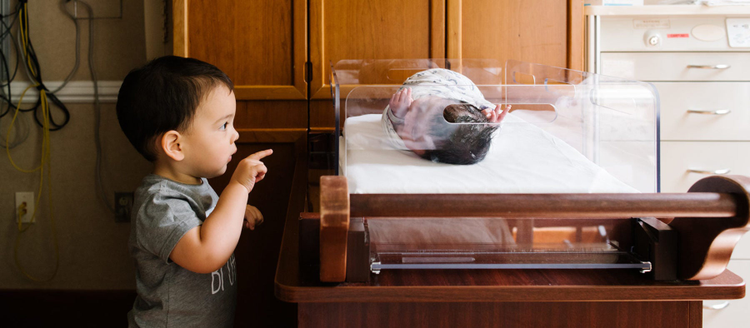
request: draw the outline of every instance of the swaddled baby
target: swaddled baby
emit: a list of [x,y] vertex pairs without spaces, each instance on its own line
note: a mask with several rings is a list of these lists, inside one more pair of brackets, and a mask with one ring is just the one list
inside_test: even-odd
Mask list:
[[504,110],[486,100],[475,84],[465,76],[451,70],[436,68],[417,73],[408,78],[403,85],[392,97],[383,114],[382,123],[394,146],[399,149],[408,149],[423,158],[431,161],[452,164],[474,164],[484,159],[490,147],[492,137],[499,125],[493,123],[501,122],[511,107],[507,105]]

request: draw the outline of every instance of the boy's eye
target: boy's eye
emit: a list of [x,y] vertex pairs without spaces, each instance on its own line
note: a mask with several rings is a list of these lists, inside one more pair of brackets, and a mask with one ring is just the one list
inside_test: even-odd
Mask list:
[[228,122],[226,122],[222,125],[221,129],[224,130],[227,128],[228,124]]

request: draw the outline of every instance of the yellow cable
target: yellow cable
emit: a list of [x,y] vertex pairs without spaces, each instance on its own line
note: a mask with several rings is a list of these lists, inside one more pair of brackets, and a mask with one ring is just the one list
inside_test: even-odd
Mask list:
[[[57,237],[52,205],[51,164],[50,119],[50,110],[46,92],[43,88],[40,91],[40,105],[42,110],[43,122],[42,155],[39,166],[30,170],[22,169],[15,164],[10,153],[9,140],[12,129],[22,104],[23,97],[30,88],[39,86],[38,81],[32,81],[32,85],[29,85],[23,92],[20,98],[8,131],[6,141],[6,152],[14,168],[25,173],[30,173],[40,170],[40,182],[35,204],[31,220],[33,221],[36,215],[41,199],[42,192],[44,184],[44,166],[47,166],[47,175],[48,207],[50,211],[50,217],[55,254],[55,267],[51,276],[45,279],[36,278],[27,272],[19,261],[19,256],[18,252],[22,233],[29,229],[30,225],[24,228],[19,215],[18,226],[19,233],[16,237],[14,249],[14,259],[17,266],[24,276],[31,280],[39,282],[44,282],[52,280],[56,275],[59,268],[59,247]],[[27,4],[24,4],[24,15],[21,16],[19,32],[20,31],[26,64],[33,76],[35,73],[31,60],[27,53],[28,35]],[[20,215],[20,209],[17,209]]]
[[23,169],[18,166],[14,161],[10,152],[9,142],[11,133],[15,122],[18,115],[20,111],[22,102],[25,95],[27,91],[33,87],[35,87],[38,85],[29,85],[23,92],[20,97],[17,107],[7,132],[6,137],[6,152],[9,159],[13,167],[17,170],[26,173],[31,173],[41,169],[41,165],[35,168],[31,169]]

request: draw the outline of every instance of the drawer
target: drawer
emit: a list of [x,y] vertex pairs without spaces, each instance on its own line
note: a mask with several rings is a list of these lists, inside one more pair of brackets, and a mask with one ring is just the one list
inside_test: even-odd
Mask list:
[[[725,301],[712,300],[703,302],[704,306],[703,315],[703,327],[708,328],[743,327],[748,327],[748,314],[750,311],[750,297],[746,297],[742,299],[729,300],[727,304]],[[729,264],[728,269],[742,277],[746,284],[750,278],[750,260],[732,260]],[[705,309],[708,306],[720,306],[726,304],[724,308],[715,310]]]
[[730,174],[734,174],[750,176],[750,142],[678,142],[664,141],[660,143],[661,149],[661,165],[660,169],[661,187],[661,192],[685,192],[698,180],[711,174],[690,172],[689,169],[710,171],[728,169]]
[[[693,34],[690,38],[676,37],[669,38],[669,34],[675,34],[692,33],[695,27],[701,25],[712,25],[717,28],[725,31],[725,15],[683,15],[659,16],[647,15],[630,17],[601,15],[600,33],[601,37],[599,46],[602,51],[620,52],[627,51],[651,51],[655,52],[676,51],[684,51],[688,49],[692,51],[730,51],[736,49],[728,47],[728,39],[726,34],[716,36],[716,41],[697,40]],[[660,45],[654,46],[647,43],[649,36],[656,36],[660,38]],[[659,0],[663,3],[669,1]],[[651,0],[651,2],[657,2],[657,0]]]
[[657,82],[653,84],[658,88],[660,99],[660,127],[662,140],[750,140],[750,82]]
[[[699,53],[601,53],[601,74],[645,81],[750,81],[750,53],[707,52]],[[710,68],[718,65],[724,65],[728,68]],[[690,67],[692,65],[707,68]]]

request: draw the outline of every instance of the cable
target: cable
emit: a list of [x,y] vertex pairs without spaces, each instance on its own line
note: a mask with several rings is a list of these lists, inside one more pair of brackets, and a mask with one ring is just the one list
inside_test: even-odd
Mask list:
[[96,152],[95,177],[97,184],[97,193],[100,199],[110,211],[111,213],[115,213],[114,206],[110,204],[106,196],[106,191],[104,187],[102,176],[102,158],[103,152],[101,144],[101,137],[100,133],[101,123],[101,109],[99,97],[98,83],[98,79],[95,68],[94,57],[94,28],[93,11],[90,5],[82,1],[77,0],[77,2],[85,7],[89,15],[89,39],[88,60],[89,68],[94,88],[94,101],[95,113],[94,117],[95,123],[94,131],[95,137],[94,139]]
[[[36,84],[36,88],[40,91],[40,96],[35,106],[30,109],[24,109],[21,111],[34,111],[34,119],[40,127],[43,126],[43,120],[48,120],[50,125],[50,131],[55,131],[60,129],[66,125],[70,118],[70,113],[66,107],[45,85],[42,78],[41,69],[32,43],[31,42],[29,32],[28,5],[28,0],[19,0],[20,9],[18,9],[19,23],[19,32],[18,37],[20,40],[20,47],[23,51],[23,59],[27,74],[32,84]],[[45,91],[48,106],[50,100],[59,109],[63,116],[63,121],[60,123],[56,122],[49,109],[40,111],[48,117],[40,119],[39,109],[42,104],[42,91]]]
[[[8,70],[8,63],[7,65],[8,58],[6,57],[4,52],[0,51],[0,54],[2,54],[2,61],[3,65],[6,79],[7,83],[0,86],[4,88],[7,87],[7,98],[1,95],[0,96],[1,100],[5,100],[8,106],[6,110],[0,114],[0,118],[4,116],[9,112],[11,107],[15,108],[12,103],[11,98],[11,90],[10,83],[15,77],[18,70],[19,62],[21,60],[16,60],[14,71],[11,77]],[[14,13],[13,20],[10,25],[6,24],[4,18],[9,16],[4,16],[0,21],[2,24],[4,30],[0,36],[0,42],[3,42],[6,38],[10,36],[11,41],[15,40],[11,32],[11,26],[13,26],[18,16]],[[21,58],[20,52],[17,46],[15,48],[16,52],[17,58]],[[12,42],[11,43],[15,46],[15,42]]]
[[50,93],[56,93],[65,87],[75,74],[79,68],[80,56],[80,27],[78,21],[74,15],[70,13],[65,5],[65,4],[71,0],[66,0],[60,3],[67,15],[67,16],[71,18],[75,25],[76,32],[75,33],[75,63],[73,68],[60,86]]
[[24,228],[19,215],[18,226],[18,232],[14,247],[14,258],[16,265],[24,276],[31,280],[38,282],[52,281],[58,271],[60,259],[59,254],[59,245],[56,232],[56,227],[53,213],[51,187],[51,160],[50,133],[50,117],[47,112],[49,108],[45,90],[40,90],[41,107],[43,112],[43,127],[42,154],[39,167],[31,169],[25,169],[18,167],[11,156],[10,149],[7,144],[11,132],[16,119],[21,111],[20,109],[25,93],[36,85],[29,85],[21,95],[8,131],[6,139],[6,153],[13,167],[21,172],[30,173],[40,171],[40,182],[32,217],[32,222],[36,216],[40,202],[45,179],[45,165],[47,168],[47,199],[52,230],[52,234],[55,253],[55,265],[53,273],[50,277],[43,279],[38,278],[28,273],[20,262],[18,252],[21,239],[21,235],[29,229],[31,225],[29,225]]

